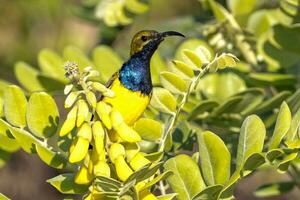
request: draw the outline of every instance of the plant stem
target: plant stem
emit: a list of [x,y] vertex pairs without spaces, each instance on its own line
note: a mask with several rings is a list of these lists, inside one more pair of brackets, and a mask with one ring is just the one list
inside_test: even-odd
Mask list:
[[188,101],[189,96],[197,87],[201,77],[202,77],[207,73],[209,69],[209,65],[206,65],[199,73],[190,83],[186,92],[186,93],[183,94],[183,97],[176,111],[171,117],[169,125],[166,132],[165,132],[161,141],[159,151],[163,151],[164,149],[166,140],[169,134],[171,134],[176,126],[177,120],[184,106]]

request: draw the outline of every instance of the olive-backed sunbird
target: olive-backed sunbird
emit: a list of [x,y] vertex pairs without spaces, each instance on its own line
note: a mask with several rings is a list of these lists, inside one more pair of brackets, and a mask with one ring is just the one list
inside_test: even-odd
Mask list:
[[143,30],[135,34],[131,42],[130,59],[122,65],[119,71],[116,72],[107,83],[107,87],[113,91],[115,95],[113,98],[104,97],[102,100],[110,105],[121,113],[125,122],[129,125],[131,125],[142,115],[149,103],[152,95],[152,85],[150,69],[150,60],[153,54],[156,50],[165,37],[170,36],[180,36],[184,37],[184,35],[178,32],[173,31],[159,32],[152,30]]

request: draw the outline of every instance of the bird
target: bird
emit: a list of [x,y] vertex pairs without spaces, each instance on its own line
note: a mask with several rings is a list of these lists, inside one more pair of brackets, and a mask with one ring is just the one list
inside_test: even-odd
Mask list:
[[165,38],[171,36],[175,36],[186,37],[182,34],[175,31],[170,31],[160,32],[153,30],[143,30],[136,33],[132,39],[130,47],[131,47],[129,60],[125,62],[117,72],[113,74],[109,81],[107,82],[106,86],[114,92],[114,98],[104,97],[102,100],[120,112],[125,123],[132,126],[141,116],[150,102],[152,95],[153,86],[152,84],[150,68],[150,61],[152,56],[158,47]]

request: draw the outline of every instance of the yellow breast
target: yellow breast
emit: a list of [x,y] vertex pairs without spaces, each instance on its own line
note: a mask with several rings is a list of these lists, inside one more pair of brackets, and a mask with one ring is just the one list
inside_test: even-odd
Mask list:
[[137,92],[129,90],[122,85],[118,78],[116,78],[112,84],[110,89],[114,92],[115,96],[112,98],[105,97],[103,100],[104,102],[108,103],[113,106],[112,107],[116,109],[121,113],[123,117],[125,122],[129,125],[131,125],[140,118],[143,113],[148,105],[150,101],[150,97],[141,93],[142,92]]

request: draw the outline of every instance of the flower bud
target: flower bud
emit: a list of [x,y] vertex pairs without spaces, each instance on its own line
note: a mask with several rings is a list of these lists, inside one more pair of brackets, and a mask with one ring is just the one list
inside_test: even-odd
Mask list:
[[130,127],[125,123],[124,123],[120,125],[115,129],[117,133],[120,137],[123,140],[127,142],[128,142],[132,143],[141,141],[141,137],[140,136],[134,129]]
[[75,174],[74,182],[78,184],[89,184],[93,179],[93,175],[88,172],[88,168],[84,165],[82,165],[76,175]]
[[91,86],[93,89],[102,93],[106,92],[107,90],[106,86],[98,82],[88,82],[91,83]]
[[59,135],[62,137],[66,135],[72,131],[75,126],[76,121],[77,111],[78,110],[77,106],[74,106],[68,114],[67,117],[60,130]]
[[80,128],[77,134],[78,137],[81,137],[86,139],[90,142],[92,139],[92,130],[91,126],[87,123],[84,123]]
[[74,147],[69,149],[73,151],[70,151],[69,161],[70,163],[74,163],[82,161],[84,159],[88,152],[89,142],[88,140],[82,137],[77,137],[75,141],[74,142]]
[[79,92],[75,91],[77,92],[71,92],[67,97],[65,100],[64,107],[66,108],[70,108],[74,103],[76,101],[79,94]]
[[67,85],[66,85],[64,89],[64,93],[65,95],[69,94],[72,90],[74,86],[73,84],[69,84]]
[[144,190],[140,192],[139,197],[140,200],[158,200],[158,198],[150,192],[148,190]]
[[115,130],[122,124],[124,123],[123,117],[122,117],[121,113],[115,110],[112,110],[110,114],[111,122],[112,120],[112,125]]
[[94,163],[93,174],[96,176],[101,176],[110,177],[110,168],[108,164],[104,161],[101,161],[97,162],[95,165]]
[[82,125],[82,124],[87,118],[89,114],[89,108],[87,104],[84,100],[83,101],[82,99],[77,102],[78,109],[77,116],[77,121],[76,126],[79,127]]
[[94,145],[96,150],[98,154],[102,153],[103,150],[104,152],[104,145],[105,133],[101,122],[100,121],[96,121],[92,126],[92,129],[94,141]]
[[88,102],[92,108],[96,108],[97,102],[97,100],[95,94],[91,91],[86,91],[86,98]]
[[112,128],[110,116],[111,108],[109,105],[101,101],[97,103],[96,111],[99,117],[105,126],[106,128],[110,130]]
[[125,143],[124,148],[125,146],[126,155],[126,159],[129,163],[135,155],[140,151],[140,147],[136,144],[138,143]]
[[139,153],[138,153],[134,156],[130,162],[130,166],[136,171],[148,164],[151,163],[147,158],[146,159],[140,151]]
[[109,152],[109,156],[111,161],[114,163],[117,157],[120,156],[125,156],[125,148],[123,147],[124,146],[118,143],[113,143],[110,147]]
[[118,176],[120,180],[125,181],[126,181],[129,176],[133,173],[132,169],[129,167],[124,158],[122,155],[119,155],[115,160],[115,165],[117,176]]

